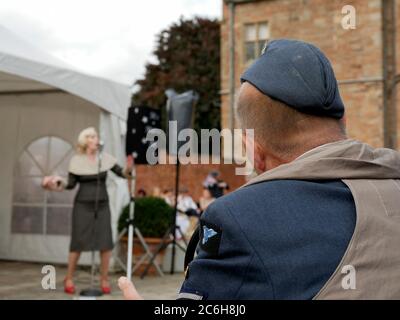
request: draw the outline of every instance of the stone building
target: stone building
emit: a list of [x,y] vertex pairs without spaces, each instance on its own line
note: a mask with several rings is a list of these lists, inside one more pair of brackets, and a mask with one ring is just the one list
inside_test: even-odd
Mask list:
[[[395,148],[400,147],[400,111],[396,112],[400,103],[400,85],[394,86],[400,81],[396,69],[400,72],[400,49],[396,50],[396,46],[400,41],[400,21],[400,0],[222,0],[223,14],[221,25],[221,72],[222,128],[231,128],[237,126],[233,117],[234,97],[240,85],[239,79],[241,74],[261,52],[266,41],[281,38],[298,39],[313,43],[322,49],[331,61],[339,83],[341,95],[346,106],[346,117],[349,137],[368,142],[375,147],[384,146]],[[245,182],[246,177],[234,175],[235,165],[220,165],[211,166],[203,165],[183,166],[180,185],[187,186],[196,199],[201,195],[202,189],[201,182],[210,170],[215,169],[221,171],[223,177],[231,186],[232,191]],[[147,166],[139,166],[138,187],[143,188],[150,192],[155,185],[162,188],[173,188],[174,184],[175,168],[162,166],[151,167]],[[349,9],[355,8],[355,29],[350,28],[352,23]],[[396,92],[399,99],[395,100]]]
[[[341,95],[347,108],[346,115],[349,136],[369,143],[374,146],[399,147],[397,141],[400,137],[400,112],[395,113],[399,105],[395,99],[400,93],[399,79],[395,66],[400,71],[400,50],[396,50],[396,44],[400,43],[400,26],[400,1],[392,0],[224,0],[223,4],[223,18],[221,26],[222,52],[221,70],[222,120],[222,128],[230,128],[236,125],[233,117],[234,97],[240,85],[239,77],[246,68],[260,53],[267,40],[283,38],[298,39],[313,43],[324,51],[332,62],[340,87]],[[344,28],[349,22],[349,13],[355,8],[355,29]]]

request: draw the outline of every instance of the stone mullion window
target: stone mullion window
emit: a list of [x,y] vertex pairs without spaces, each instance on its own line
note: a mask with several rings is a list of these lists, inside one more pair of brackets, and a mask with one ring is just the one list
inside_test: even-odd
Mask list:
[[255,59],[260,56],[263,48],[264,48],[265,44],[270,38],[270,33],[269,26],[267,22],[260,22],[258,23],[244,24],[244,61],[246,64],[251,62]]

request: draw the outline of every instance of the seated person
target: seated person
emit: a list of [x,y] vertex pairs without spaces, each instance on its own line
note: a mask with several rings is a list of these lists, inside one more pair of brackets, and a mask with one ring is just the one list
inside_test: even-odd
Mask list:
[[215,199],[212,195],[210,190],[208,188],[204,187],[202,196],[201,196],[199,201],[201,213],[205,211],[206,209]]
[[200,212],[200,211],[197,205],[189,194],[187,187],[183,187],[180,191],[177,202],[178,202],[177,206],[177,210],[180,212],[184,213],[188,216],[199,216]]

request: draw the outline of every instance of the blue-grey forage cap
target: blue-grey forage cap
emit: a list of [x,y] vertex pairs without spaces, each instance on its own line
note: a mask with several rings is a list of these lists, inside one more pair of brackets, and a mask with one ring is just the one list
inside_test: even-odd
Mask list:
[[330,62],[320,49],[311,44],[300,41],[282,39],[269,42],[263,53],[244,73],[241,77],[241,82],[249,82],[266,95],[273,99],[278,100],[299,111],[304,113],[337,118],[342,118],[344,114],[344,105],[341,99],[336,78]]

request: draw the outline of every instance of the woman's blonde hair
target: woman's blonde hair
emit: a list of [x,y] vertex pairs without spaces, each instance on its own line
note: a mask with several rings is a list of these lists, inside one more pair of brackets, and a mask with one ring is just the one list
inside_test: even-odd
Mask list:
[[86,152],[87,144],[87,140],[88,136],[94,135],[98,135],[96,130],[94,127],[90,127],[81,131],[78,137],[77,150],[79,153],[83,153]]

